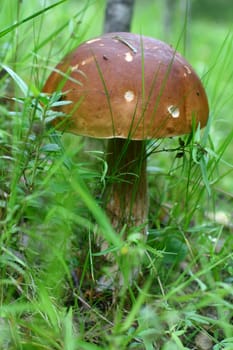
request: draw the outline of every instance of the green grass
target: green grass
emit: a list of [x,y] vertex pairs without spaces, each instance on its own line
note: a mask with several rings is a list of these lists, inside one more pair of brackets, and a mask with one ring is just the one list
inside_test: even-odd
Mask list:
[[[194,18],[187,27],[189,42],[185,44],[182,35],[183,25],[176,16],[171,42],[175,47],[181,37],[179,49],[184,52],[203,80],[210,102],[211,117],[208,127],[195,135],[154,143],[148,164],[150,192],[149,234],[147,242],[139,242],[135,227],[125,242],[115,232],[101,207],[99,195],[104,185],[106,166],[102,152],[85,152],[85,139],[71,135],[62,135],[47,126],[45,101],[39,93],[49,72],[64,54],[84,40],[101,33],[104,8],[104,1],[91,1],[76,5],[78,1],[48,2],[28,1],[2,0],[0,39],[0,64],[6,68],[0,71],[0,114],[0,350],[25,350],[75,350],[160,349],[165,350],[196,349],[200,340],[210,343],[210,350],[233,349],[233,307],[232,168],[232,149],[233,131],[231,121],[233,106],[232,83],[232,29],[228,23],[215,24],[209,20]],[[162,18],[162,2],[137,2],[133,24],[133,31],[163,39]],[[108,242],[112,258],[122,274],[125,283],[114,291],[100,291],[95,287],[102,274],[101,269],[106,263],[104,254],[99,252],[98,241],[101,237]],[[143,272],[135,283],[129,284],[131,272],[140,259]],[[181,157],[177,157],[177,147]]]

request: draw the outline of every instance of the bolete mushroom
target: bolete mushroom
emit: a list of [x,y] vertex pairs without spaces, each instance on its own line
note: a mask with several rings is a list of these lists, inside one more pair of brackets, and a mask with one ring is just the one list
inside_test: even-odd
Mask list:
[[[149,37],[123,32],[106,34],[84,42],[75,50],[63,59],[49,77],[42,91],[49,93],[59,90],[63,92],[63,98],[73,103],[61,105],[60,110],[71,117],[61,123],[63,129],[72,133],[97,138],[109,139],[106,160],[108,164],[108,181],[103,199],[105,207],[115,228],[120,230],[125,223],[128,227],[145,225],[148,213],[148,203],[146,165],[146,140],[168,137],[190,133],[194,124],[204,128],[207,122],[209,110],[206,93],[200,80],[189,63],[175,50],[164,42]],[[61,121],[60,117],[57,122]]]

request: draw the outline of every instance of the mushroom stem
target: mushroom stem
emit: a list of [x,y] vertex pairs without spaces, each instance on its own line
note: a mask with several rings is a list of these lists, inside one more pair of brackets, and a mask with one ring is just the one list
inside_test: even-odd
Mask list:
[[148,213],[148,195],[147,190],[146,161],[146,148],[145,141],[139,141],[120,139],[115,138],[108,141],[107,157],[108,169],[108,181],[106,185],[104,196],[105,207],[114,228],[118,231],[122,229],[125,224],[127,228],[138,226],[140,226],[140,232],[146,233],[146,225]]

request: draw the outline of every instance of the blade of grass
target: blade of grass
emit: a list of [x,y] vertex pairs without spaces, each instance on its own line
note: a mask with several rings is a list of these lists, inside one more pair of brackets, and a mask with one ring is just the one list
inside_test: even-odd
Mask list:
[[0,38],[4,36],[18,27],[27,22],[41,15],[59,5],[67,1],[68,0],[61,0],[56,3],[49,6],[31,15],[16,23],[6,28],[0,32]]

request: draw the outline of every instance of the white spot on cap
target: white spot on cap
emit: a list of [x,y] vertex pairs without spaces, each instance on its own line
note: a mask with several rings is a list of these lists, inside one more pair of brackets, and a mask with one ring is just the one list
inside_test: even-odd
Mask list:
[[180,111],[178,107],[173,105],[172,105],[167,108],[167,109],[170,115],[174,118],[178,118],[180,115]]
[[86,44],[90,44],[101,40],[101,38],[94,38],[96,39],[92,39],[86,42]]
[[192,73],[190,68],[188,66],[184,65],[184,67],[189,75],[190,74]]
[[94,59],[94,57],[92,56],[88,57],[84,60],[82,61],[81,62],[82,67],[83,66],[87,64],[92,62]]
[[133,91],[129,91],[131,90],[127,91],[126,91],[124,95],[125,100],[128,102],[132,102],[133,101],[135,96]]
[[125,60],[128,62],[132,62],[133,61],[133,57],[131,53],[130,52],[126,52],[128,53],[125,53]]
[[75,64],[77,65],[71,67],[71,71],[74,71],[78,70],[79,66],[79,64]]

